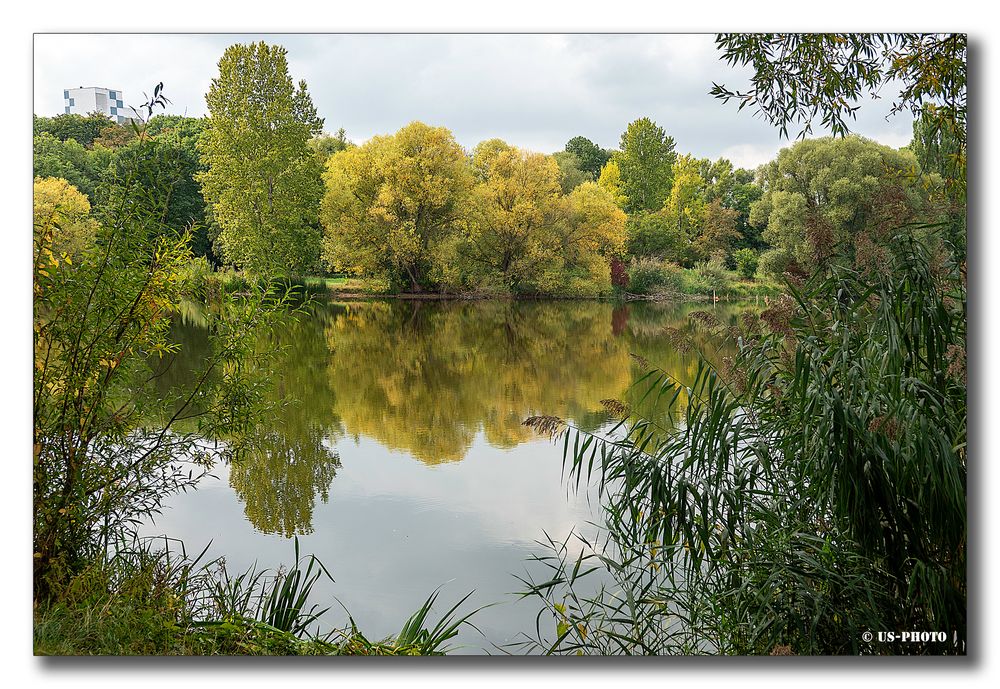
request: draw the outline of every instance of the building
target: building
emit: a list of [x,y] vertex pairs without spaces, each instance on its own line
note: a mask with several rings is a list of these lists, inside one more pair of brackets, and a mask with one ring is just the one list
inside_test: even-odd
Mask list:
[[69,114],[75,114],[86,115],[93,112],[97,112],[107,115],[120,124],[131,119],[130,115],[131,111],[125,107],[122,91],[98,87],[82,87],[65,89],[63,93],[64,97],[64,113]]

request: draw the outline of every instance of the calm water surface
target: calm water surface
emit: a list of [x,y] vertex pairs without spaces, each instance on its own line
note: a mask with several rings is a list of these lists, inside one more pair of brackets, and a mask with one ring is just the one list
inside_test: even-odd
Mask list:
[[[259,434],[257,451],[230,466],[220,466],[193,491],[173,497],[148,531],[182,539],[189,553],[212,543],[209,555],[224,555],[231,573],[255,563],[267,568],[292,560],[292,537],[298,535],[303,553],[315,553],[330,570],[336,583],[322,582],[316,592],[316,601],[340,600],[370,639],[397,633],[408,615],[441,585],[440,612],[473,589],[472,605],[500,602],[474,616],[482,636],[466,626],[455,641],[472,653],[495,652],[534,628],[538,603],[511,595],[522,587],[514,575],[541,571],[527,558],[546,551],[535,543],[547,533],[558,539],[601,518],[592,493],[570,491],[562,480],[562,450],[520,423],[535,414],[556,415],[590,430],[614,423],[599,401],[608,398],[629,400],[631,384],[645,372],[629,354],[639,355],[685,381],[692,380],[698,363],[694,353],[678,351],[663,334],[665,328],[686,326],[691,310],[709,310],[725,321],[738,311],[730,306],[634,304],[619,306],[596,302],[438,302],[368,301],[319,304],[268,340],[279,354],[273,393],[288,404]],[[193,309],[174,330],[182,348],[162,384],[184,383],[208,348],[207,333]],[[344,625],[347,615],[337,604],[326,616],[330,625]],[[700,338],[705,351],[717,357],[711,342]]]

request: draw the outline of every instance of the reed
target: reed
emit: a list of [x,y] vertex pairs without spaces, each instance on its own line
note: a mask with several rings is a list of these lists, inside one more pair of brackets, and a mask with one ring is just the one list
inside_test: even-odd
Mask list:
[[[645,398],[682,417],[677,431],[661,428],[658,414],[632,412],[607,433],[595,435],[546,419],[525,422],[560,436],[569,481],[599,480],[607,517],[596,537],[573,534],[581,543],[548,542],[547,579],[525,581],[524,595],[540,596],[555,621],[556,635],[539,633],[525,641],[528,648],[556,653],[684,653],[769,654],[776,648],[798,654],[963,653],[966,635],[966,403],[965,370],[966,302],[964,269],[945,242],[933,238],[933,226],[921,226],[922,242],[911,227],[897,235],[887,260],[877,267],[838,266],[802,285],[788,284],[790,296],[719,334],[735,339],[740,349],[731,362],[701,363],[695,383],[686,387],[653,365],[640,383]],[[864,631],[913,630],[946,632],[947,643],[891,644],[867,640]]]

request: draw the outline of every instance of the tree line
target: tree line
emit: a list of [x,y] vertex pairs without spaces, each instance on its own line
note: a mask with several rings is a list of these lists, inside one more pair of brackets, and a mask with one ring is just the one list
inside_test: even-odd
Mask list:
[[[857,136],[801,140],[755,171],[738,168],[725,158],[711,160],[678,153],[672,136],[646,116],[629,123],[616,150],[606,150],[582,135],[571,138],[563,150],[550,155],[523,150],[494,138],[466,151],[448,129],[418,122],[355,146],[342,130],[327,135],[304,81],[292,81],[284,47],[262,43],[228,47],[206,96],[210,116],[201,119],[159,114],[146,127],[152,151],[144,154],[141,170],[167,178],[171,191],[162,208],[164,224],[177,230],[191,228],[193,252],[217,266],[230,266],[250,274],[306,275],[334,272],[360,276],[388,291],[475,290],[519,294],[596,294],[610,291],[616,266],[615,286],[627,289],[629,276],[667,275],[670,266],[737,270],[742,277],[809,275],[846,255],[878,253],[880,239],[873,227],[914,220],[945,220],[955,225],[954,237],[964,237],[964,222],[945,183],[956,144],[918,117],[912,144],[900,151]],[[110,203],[100,190],[139,146],[133,129],[95,113],[85,116],[34,117],[36,205],[68,198],[76,224],[86,225],[84,207]]]

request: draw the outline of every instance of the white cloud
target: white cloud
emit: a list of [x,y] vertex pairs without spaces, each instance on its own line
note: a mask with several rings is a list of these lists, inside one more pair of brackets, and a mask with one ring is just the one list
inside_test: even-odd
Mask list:
[[[173,103],[168,112],[205,115],[204,97],[226,45],[239,41],[264,40],[286,46],[293,79],[304,78],[329,132],[343,126],[352,140],[363,141],[376,134],[391,132],[415,119],[449,127],[466,148],[495,135],[521,147],[548,152],[561,149],[568,139],[581,134],[608,148],[615,148],[628,122],[648,115],[675,138],[678,150],[702,157],[728,156],[741,166],[754,166],[785,144],[772,126],[708,95],[713,81],[743,86],[747,75],[720,62],[711,34],[660,35],[420,34],[239,35],[233,34],[38,34],[35,40],[35,113],[49,116],[62,111],[62,89],[74,85],[100,85],[123,90],[130,105],[140,102],[142,92],[161,80]],[[864,105],[856,130],[895,147],[909,141],[910,120],[905,113],[886,122],[887,100]]]

